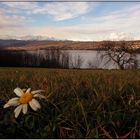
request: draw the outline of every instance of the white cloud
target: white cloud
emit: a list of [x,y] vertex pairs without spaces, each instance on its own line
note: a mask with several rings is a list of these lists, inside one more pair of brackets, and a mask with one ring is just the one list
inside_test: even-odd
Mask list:
[[35,8],[38,8],[37,2],[3,2],[1,3],[7,6],[12,9],[15,8],[13,9],[26,10],[31,10]]
[[119,10],[115,12],[110,12],[110,13],[103,16],[95,17],[88,17],[84,19],[83,20],[84,24],[79,24],[77,27],[78,29],[88,27],[85,33],[87,33],[87,31],[90,31],[91,34],[84,34],[84,32],[82,33],[86,36],[87,35],[91,40],[97,38],[97,40],[104,40],[108,39],[121,40],[126,39],[124,40],[133,39],[139,38],[136,36],[140,36],[140,25],[139,27],[140,19],[140,5],[133,5],[133,6],[125,8],[126,9]]
[[10,16],[3,14],[5,13],[0,13],[0,28],[4,28],[11,27],[9,28],[13,27],[17,27],[22,26],[26,23],[29,21],[25,18],[27,17],[14,15]]
[[132,32],[137,31],[138,31],[139,27],[140,17],[139,19],[140,15],[140,5],[135,5],[133,6],[128,8],[128,7],[124,9],[116,11],[117,12],[111,12],[110,14],[96,18],[96,23],[97,23],[102,26],[109,28],[109,27],[115,31],[119,31],[122,32],[126,31],[129,32],[134,31]]
[[118,32],[114,32],[110,34],[108,38],[110,40],[118,41],[119,40],[133,40],[133,38],[131,37],[133,37],[132,34],[132,33],[119,32],[117,33]]
[[[26,26],[27,23],[28,25],[31,21],[32,20],[28,17],[23,15],[19,15],[18,13],[18,9],[21,9],[19,8],[24,7],[24,9],[28,7],[27,6],[25,3],[21,2],[22,3],[18,2],[12,2],[14,3],[6,2],[4,2],[0,3],[1,5],[2,3],[0,10],[0,28],[2,31],[3,27],[5,31],[11,29],[9,30],[14,30],[16,28],[20,28],[21,31],[21,27]],[[2,8],[3,4],[8,6],[8,8],[3,7]],[[17,8],[17,9],[15,8],[16,6]],[[3,34],[5,33],[4,31]]]
[[28,14],[28,15],[33,13],[31,12],[35,9],[38,9],[39,7],[37,3],[38,2],[4,2],[0,3],[4,5],[2,6],[6,6],[5,11],[5,13],[16,14],[17,14],[21,13],[25,15],[27,14]]
[[3,4],[7,6],[11,9],[15,9],[19,12],[24,10],[25,13],[32,14],[47,14],[53,17],[55,21],[56,20],[64,20],[74,18],[84,14],[88,12],[90,4],[86,2],[60,2],[50,3],[46,3],[40,4],[36,2],[8,2],[3,2]]
[[68,2],[69,3],[63,2],[64,3],[60,2],[62,3],[50,3],[46,4],[43,8],[34,10],[33,12],[36,13],[46,13],[52,16],[54,16],[52,17],[56,20],[64,20],[74,18],[79,16],[80,15],[87,13],[89,8],[89,3],[85,2],[80,2],[76,3]]

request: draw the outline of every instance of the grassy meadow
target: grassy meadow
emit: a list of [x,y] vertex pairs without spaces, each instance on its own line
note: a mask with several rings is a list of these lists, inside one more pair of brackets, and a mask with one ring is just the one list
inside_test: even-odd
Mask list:
[[[0,68],[0,134],[0,138],[140,138],[140,70],[76,70],[56,69],[34,68]],[[13,91],[17,87],[23,88],[27,88],[31,87],[33,90],[42,89],[46,91],[43,93],[47,98],[39,101],[42,107],[41,109],[35,112],[30,109],[26,115],[21,114],[16,120],[14,117],[14,112],[13,114],[14,107],[3,109],[3,105],[11,98],[16,96]]]

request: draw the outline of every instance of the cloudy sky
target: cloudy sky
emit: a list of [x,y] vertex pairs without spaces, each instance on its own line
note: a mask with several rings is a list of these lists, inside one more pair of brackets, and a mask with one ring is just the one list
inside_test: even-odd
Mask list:
[[102,40],[107,40],[109,39],[114,40],[135,39],[140,39],[140,2],[81,2],[10,2],[0,2],[0,39],[8,36],[12,37],[16,36],[18,38],[25,36],[36,36],[53,37],[57,39],[80,40],[86,41],[95,40],[95,41]]

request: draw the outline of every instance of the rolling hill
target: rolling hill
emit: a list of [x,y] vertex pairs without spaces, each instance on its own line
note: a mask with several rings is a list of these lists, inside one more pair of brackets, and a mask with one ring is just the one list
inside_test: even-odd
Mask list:
[[[57,48],[62,49],[66,50],[65,49],[85,50],[93,50],[101,48],[101,43],[102,45],[103,41],[78,41],[62,40],[24,40],[8,39],[0,39],[0,49],[3,50],[11,50],[15,51],[30,50],[47,49],[55,49]],[[138,40],[136,41],[132,41],[133,45],[133,47],[139,49],[140,47],[140,41]]]

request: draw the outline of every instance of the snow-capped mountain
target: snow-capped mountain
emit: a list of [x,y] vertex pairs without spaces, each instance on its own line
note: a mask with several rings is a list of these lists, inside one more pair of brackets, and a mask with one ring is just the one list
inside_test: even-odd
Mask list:
[[21,37],[18,39],[23,40],[55,40],[53,41],[58,40],[58,39],[52,37],[40,36],[36,36],[29,35]]
[[35,40],[39,41],[40,40],[47,40],[58,41],[61,39],[57,39],[53,37],[41,36],[29,35],[23,36],[17,37],[19,36],[12,36],[7,35],[3,36],[0,36],[0,39],[7,40]]

